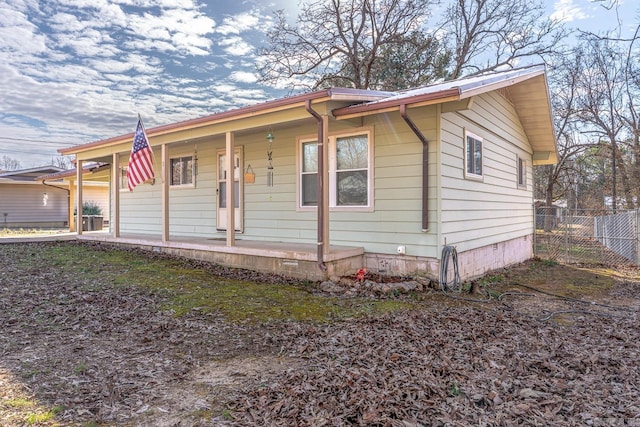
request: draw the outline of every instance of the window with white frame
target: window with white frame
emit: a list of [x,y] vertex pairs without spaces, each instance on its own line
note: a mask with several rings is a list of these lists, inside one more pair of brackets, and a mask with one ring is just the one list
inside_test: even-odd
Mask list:
[[[372,152],[369,131],[355,134],[334,136],[328,137],[328,171],[329,181],[327,185],[329,189],[329,204],[330,208],[359,209],[371,207],[372,181],[371,173],[372,169]],[[317,206],[318,198],[317,192],[318,168],[318,146],[315,140],[300,141],[299,173],[299,206],[303,208]]]
[[193,156],[188,156],[184,157],[170,158],[170,171],[171,175],[170,186],[192,186],[194,182]]
[[128,190],[128,179],[127,174],[128,168],[126,167],[122,167],[120,168],[119,185],[119,189],[122,190]]
[[517,184],[519,188],[526,188],[526,161],[520,157],[518,155],[517,160]]
[[465,134],[465,171],[467,177],[476,178],[481,178],[483,175],[483,150],[482,146],[483,142],[482,138],[468,131]]

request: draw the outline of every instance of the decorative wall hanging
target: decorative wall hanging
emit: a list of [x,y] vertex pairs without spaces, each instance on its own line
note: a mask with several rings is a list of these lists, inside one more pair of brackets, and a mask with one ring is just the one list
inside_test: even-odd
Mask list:
[[272,187],[274,184],[274,174],[272,162],[272,147],[274,136],[270,129],[267,135],[268,146],[267,153],[268,160],[267,173],[267,186]]
[[251,184],[255,183],[255,174],[250,164],[249,164],[244,174],[244,182],[247,183]]

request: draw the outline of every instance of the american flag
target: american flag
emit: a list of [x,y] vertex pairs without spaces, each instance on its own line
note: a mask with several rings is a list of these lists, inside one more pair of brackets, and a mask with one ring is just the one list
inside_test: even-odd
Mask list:
[[133,191],[134,187],[150,179],[154,178],[153,161],[153,153],[144,130],[141,119],[139,118],[133,141],[133,145],[129,160],[127,171],[127,178],[129,191]]

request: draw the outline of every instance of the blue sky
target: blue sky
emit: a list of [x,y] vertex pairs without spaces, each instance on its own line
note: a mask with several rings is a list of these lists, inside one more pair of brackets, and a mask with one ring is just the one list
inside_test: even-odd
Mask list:
[[[293,18],[297,13],[298,0],[235,0],[0,0],[0,155],[19,160],[23,169],[50,164],[60,148],[133,132],[139,112],[148,128],[256,103],[286,95],[283,89],[266,87],[256,83],[254,64],[257,52],[276,9],[285,9]],[[616,27],[618,19],[626,29],[638,24],[638,7],[633,0],[619,0],[619,7],[608,10],[602,7],[603,1],[575,0],[549,0],[548,11],[553,18],[564,21],[568,26],[597,32]]]

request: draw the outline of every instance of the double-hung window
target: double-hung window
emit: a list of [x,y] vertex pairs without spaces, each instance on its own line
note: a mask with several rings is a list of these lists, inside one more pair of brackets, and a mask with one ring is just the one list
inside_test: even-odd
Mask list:
[[185,157],[170,158],[170,171],[171,175],[170,186],[193,186],[194,182],[193,156],[189,156]]
[[[370,209],[372,205],[371,201],[372,187],[372,150],[370,136],[370,132],[365,132],[347,135],[332,136],[328,138],[328,163],[327,167],[329,179],[327,185],[329,189],[329,207],[336,209]],[[318,200],[317,190],[318,170],[318,145],[316,140],[304,140],[300,142],[299,173],[299,204],[301,208],[317,206]]]
[[470,132],[465,132],[465,175],[470,178],[482,178],[483,174],[483,139],[480,137]]

